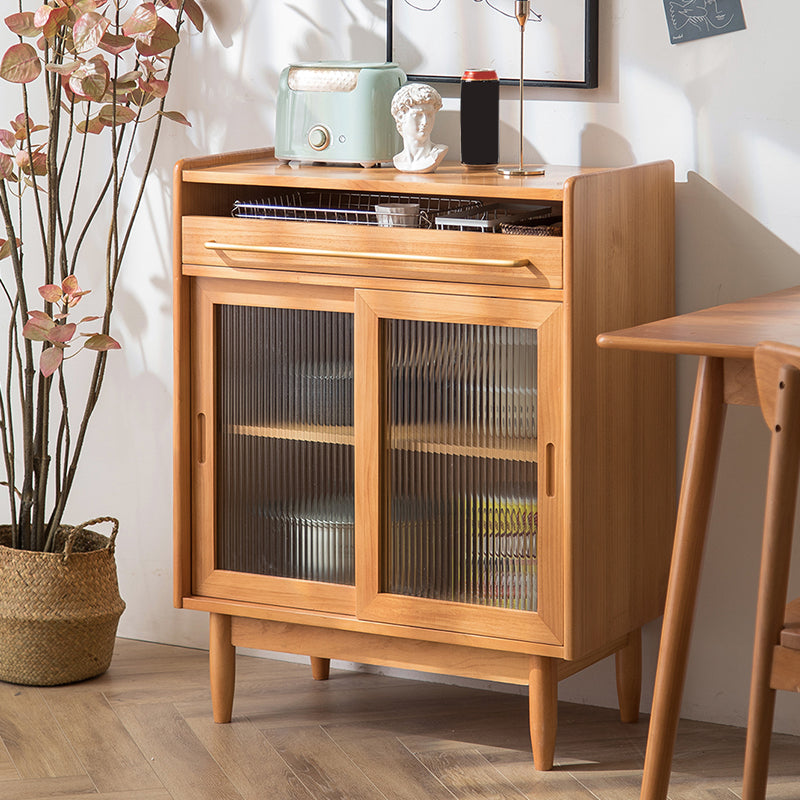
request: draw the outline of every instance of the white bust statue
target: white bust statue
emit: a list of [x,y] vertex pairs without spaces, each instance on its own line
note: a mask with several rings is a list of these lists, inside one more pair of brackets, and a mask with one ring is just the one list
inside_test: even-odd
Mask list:
[[420,83],[410,83],[403,86],[394,94],[391,105],[391,112],[404,143],[403,150],[393,157],[393,164],[399,170],[407,172],[425,173],[434,171],[444,158],[449,148],[445,145],[438,145],[431,143],[430,136],[436,113],[442,106],[441,96],[432,86]]

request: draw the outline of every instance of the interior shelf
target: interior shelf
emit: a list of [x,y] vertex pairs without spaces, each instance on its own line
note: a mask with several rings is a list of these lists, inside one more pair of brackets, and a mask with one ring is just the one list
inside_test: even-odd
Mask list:
[[[406,426],[394,426],[390,444],[392,449],[464,457],[488,458],[537,463],[537,439],[530,439],[525,447],[511,447],[508,442],[518,442],[519,438],[498,436],[492,438],[484,445],[468,445],[444,441],[437,435],[439,426],[429,426],[430,430],[426,433],[425,426]],[[227,432],[234,435],[353,446],[355,442],[354,428],[350,426],[317,425],[279,426],[239,425],[228,425]]]

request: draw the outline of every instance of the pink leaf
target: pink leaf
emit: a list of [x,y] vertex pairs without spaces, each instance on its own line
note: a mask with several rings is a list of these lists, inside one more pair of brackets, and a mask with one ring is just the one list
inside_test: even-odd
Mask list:
[[54,325],[53,321],[48,318],[46,320],[37,318],[31,318],[24,325],[22,331],[24,338],[33,341],[47,341],[49,332]]
[[149,33],[138,36],[136,42],[136,48],[139,53],[144,56],[155,56],[165,52],[175,47],[179,41],[178,35],[174,28],[165,20],[158,18],[155,29]]
[[109,53],[115,56],[120,54],[131,48],[134,44],[134,39],[126,36],[122,36],[110,33],[106,31],[99,43],[99,47]]
[[204,25],[204,15],[202,9],[195,0],[185,0],[184,5],[184,12],[188,17],[197,31],[202,32]]
[[126,106],[119,105],[115,106],[109,104],[102,107],[99,112],[98,117],[103,124],[107,126],[118,125],[131,122],[136,119],[137,115],[135,111]]
[[42,4],[37,10],[34,15],[34,25],[40,29],[44,27],[54,9],[50,5]]
[[52,284],[40,286],[38,291],[47,303],[58,303],[62,297],[62,289],[58,285]]
[[108,66],[101,56],[84,63],[73,72],[69,79],[69,86],[74,93],[82,97],[101,102],[104,97],[110,80]]
[[143,80],[140,84],[140,88],[144,91],[158,98],[165,97],[168,91],[169,85],[168,80],[152,79],[145,82]]
[[79,133],[86,134],[98,134],[105,130],[105,125],[98,119],[100,118],[96,116],[86,120],[81,120],[76,127]]
[[33,12],[21,12],[9,16],[4,19],[7,26],[11,31],[19,36],[28,37],[34,37],[39,35],[39,30],[35,25]]
[[33,174],[36,175],[47,175],[47,164],[46,155],[38,149],[34,151],[32,161],[27,150],[23,151],[18,151],[15,155],[15,159],[21,170],[27,175]]
[[[183,5],[183,11],[198,31],[202,32],[204,16],[202,10],[195,0],[184,0]],[[170,8],[177,11],[181,5],[181,0],[164,0],[165,4]]]
[[69,8],[65,7],[53,7],[46,5],[42,5],[35,13],[34,18],[34,22],[45,38],[50,39],[57,33],[59,25],[65,20],[69,13]]
[[143,3],[136,9],[128,20],[122,26],[123,33],[127,36],[135,37],[149,32],[154,30],[159,19],[157,13],[154,3]]
[[71,61],[60,64],[47,64],[45,68],[49,71],[62,75],[70,76],[79,66],[81,62],[77,61]]
[[59,346],[54,346],[43,350],[41,354],[39,367],[41,372],[44,377],[48,377],[54,373],[61,365],[63,360],[63,351]]
[[[6,240],[0,239],[0,260],[4,259],[12,255],[12,240]],[[16,241],[17,249],[19,250],[22,244],[21,240],[17,239]]]
[[16,140],[14,134],[10,131],[6,129],[0,129],[0,144],[10,150],[12,149]]
[[73,38],[77,53],[84,53],[95,48],[99,44],[109,25],[110,21],[101,14],[94,12],[87,12],[79,17],[76,21],[73,27]]
[[162,111],[164,112],[159,112],[161,115],[175,122],[191,127],[191,124],[185,116],[181,112],[175,111]]
[[0,180],[12,177],[14,173],[14,159],[10,156],[4,153],[0,153]]
[[52,321],[49,315],[43,311],[39,310],[32,310],[28,312],[29,318],[45,321]]
[[65,344],[69,342],[75,334],[76,328],[76,323],[67,323],[65,324],[59,324],[50,329],[48,333],[48,340],[54,344]]
[[0,77],[10,82],[24,84],[35,80],[41,72],[41,63],[35,49],[28,43],[19,43],[10,47],[5,53],[0,64]]
[[105,334],[98,333],[96,334],[89,335],[84,345],[85,348],[96,351],[106,351],[112,349],[121,349],[121,345],[114,339],[112,337]]
[[133,70],[121,75],[116,79],[118,84],[123,84],[134,83],[141,78],[142,73],[138,70]]
[[77,277],[73,274],[64,278],[61,285],[61,288],[66,295],[70,296],[81,291],[80,288]]
[[89,316],[82,318],[78,324],[82,324],[88,322],[95,321],[102,318],[102,317],[94,315],[96,316]]

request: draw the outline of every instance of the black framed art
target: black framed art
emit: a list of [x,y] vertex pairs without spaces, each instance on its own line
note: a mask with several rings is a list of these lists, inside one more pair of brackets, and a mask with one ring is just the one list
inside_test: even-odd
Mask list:
[[[397,62],[411,80],[429,82],[457,82],[466,69],[494,69],[503,83],[518,84],[520,68],[520,26],[514,14],[515,0],[387,0],[387,61]],[[525,31],[523,76],[525,85],[573,88],[595,88],[598,84],[598,0],[533,0]]]

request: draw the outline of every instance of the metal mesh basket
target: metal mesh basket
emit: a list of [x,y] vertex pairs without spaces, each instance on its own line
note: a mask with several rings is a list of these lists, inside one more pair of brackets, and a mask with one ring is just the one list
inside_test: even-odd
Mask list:
[[502,233],[521,235],[542,236],[563,236],[563,222],[561,216],[548,216],[543,218],[528,219],[524,219],[512,224],[504,223],[499,226]]
[[452,210],[435,218],[436,228],[466,231],[493,232],[500,232],[501,226],[550,214],[550,207],[531,204],[482,203],[476,206]]
[[419,227],[430,229],[437,214],[467,211],[483,205],[480,201],[446,197],[352,192],[321,192],[313,191],[280,195],[261,200],[244,201],[236,200],[231,214],[238,218],[267,219],[366,225],[380,225],[375,206],[381,205],[417,203],[420,207]]

